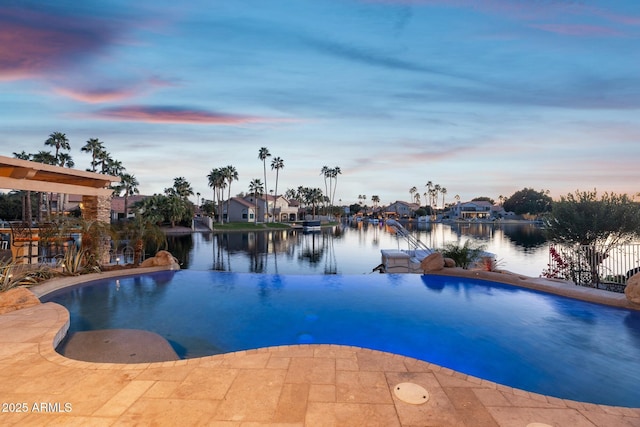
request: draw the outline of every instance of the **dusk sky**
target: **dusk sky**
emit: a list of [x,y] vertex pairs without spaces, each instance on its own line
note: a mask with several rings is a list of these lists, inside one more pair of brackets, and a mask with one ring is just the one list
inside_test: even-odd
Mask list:
[[[581,189],[636,194],[640,189],[640,0],[181,0],[113,0],[53,1],[3,0],[0,4],[0,154],[13,158],[13,152],[49,150],[43,143],[55,131],[66,133],[77,170],[89,168],[90,156],[79,149],[94,137],[139,180],[141,194],[160,193],[183,175],[203,197],[212,198],[206,176],[214,168],[235,165],[240,179],[232,184],[232,194],[247,190],[250,180],[264,177],[258,150],[263,147],[284,160],[277,193],[300,186],[325,188],[320,168],[340,166],[336,199],[345,204],[358,202],[358,195],[378,195],[383,204],[409,199],[413,185],[423,194],[428,180],[447,189],[446,200],[507,196],[525,187],[549,191],[553,198]],[[273,189],[276,177],[268,165],[267,188]]]

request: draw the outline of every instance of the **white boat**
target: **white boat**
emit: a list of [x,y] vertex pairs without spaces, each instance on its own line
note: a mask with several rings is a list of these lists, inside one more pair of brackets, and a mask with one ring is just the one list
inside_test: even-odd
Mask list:
[[307,232],[314,231],[320,231],[321,229],[321,224],[320,220],[310,220],[308,221],[303,221],[303,231]]

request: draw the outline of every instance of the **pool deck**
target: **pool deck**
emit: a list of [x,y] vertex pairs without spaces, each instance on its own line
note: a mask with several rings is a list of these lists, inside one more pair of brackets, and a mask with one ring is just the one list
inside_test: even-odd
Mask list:
[[[410,358],[361,348],[330,345],[304,345],[276,347],[177,361],[127,364],[119,363],[94,363],[67,359],[53,349],[65,335],[69,321],[68,311],[58,304],[46,303],[0,315],[0,425],[199,425],[251,427],[262,426],[486,426],[523,427],[560,426],[583,427],[640,426],[640,408],[614,407],[570,401],[523,391],[465,375],[436,365]],[[400,383],[414,383],[426,389],[429,400],[420,404],[407,403],[395,395],[394,390]]]

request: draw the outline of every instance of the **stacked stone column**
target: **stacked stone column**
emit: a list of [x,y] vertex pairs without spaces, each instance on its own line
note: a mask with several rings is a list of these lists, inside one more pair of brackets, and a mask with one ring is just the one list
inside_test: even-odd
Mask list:
[[[111,196],[91,196],[83,195],[82,202],[82,218],[88,221],[98,221],[107,228],[110,224],[111,202]],[[103,233],[99,242],[96,246],[96,258],[100,264],[108,264],[110,261],[109,253],[111,241],[111,236],[107,233]]]

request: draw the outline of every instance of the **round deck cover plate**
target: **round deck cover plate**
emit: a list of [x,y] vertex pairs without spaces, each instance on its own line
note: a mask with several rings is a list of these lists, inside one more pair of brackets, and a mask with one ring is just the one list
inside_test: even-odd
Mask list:
[[429,394],[426,389],[419,385],[414,383],[398,383],[394,388],[394,393],[397,398],[407,403],[414,404],[422,404],[427,402],[429,398]]

